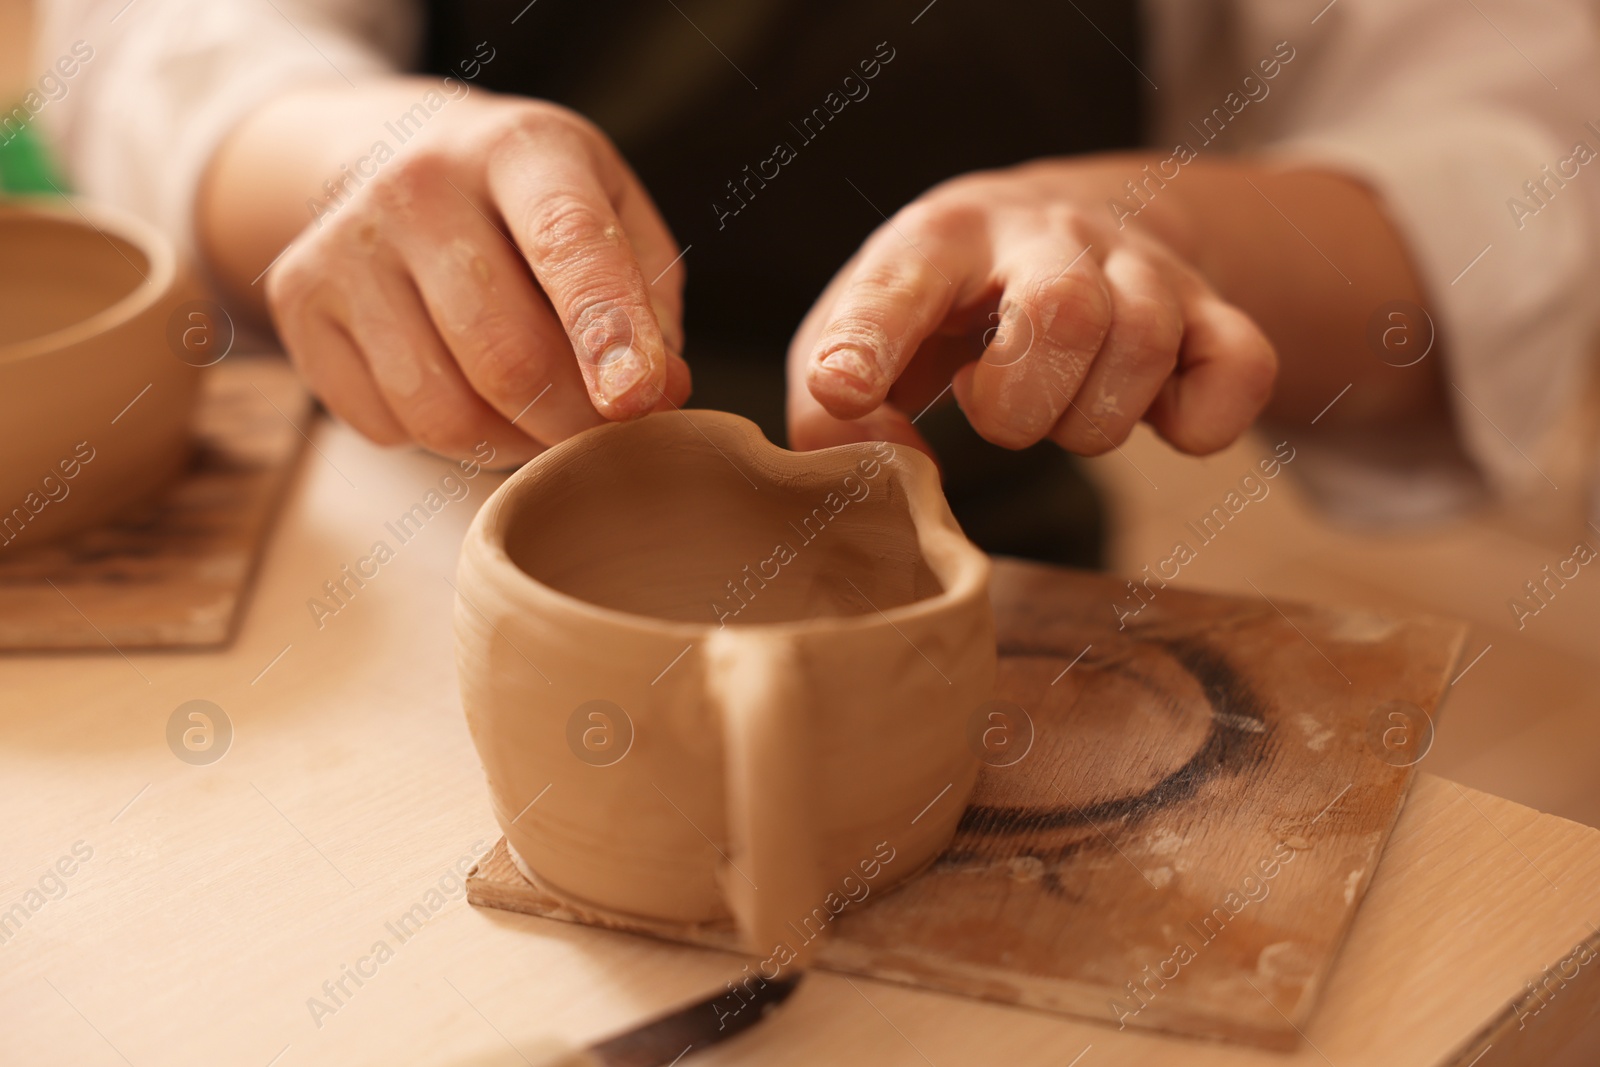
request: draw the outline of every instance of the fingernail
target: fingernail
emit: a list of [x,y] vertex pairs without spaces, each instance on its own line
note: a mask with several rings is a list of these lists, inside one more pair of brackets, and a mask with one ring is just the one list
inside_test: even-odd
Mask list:
[[877,376],[877,369],[874,361],[865,353],[851,347],[841,347],[830,352],[818,360],[818,365],[840,376],[850,380],[851,384],[864,391],[870,391]]
[[598,385],[601,395],[609,402],[617,404],[649,376],[651,368],[649,361],[643,354],[627,344],[617,344],[606,350],[600,359]]

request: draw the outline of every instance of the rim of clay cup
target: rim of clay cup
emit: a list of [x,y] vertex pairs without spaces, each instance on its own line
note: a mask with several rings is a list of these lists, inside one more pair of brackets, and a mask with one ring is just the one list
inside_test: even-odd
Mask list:
[[[553,588],[524,571],[505,551],[503,535],[524,497],[531,495],[568,452],[583,447],[597,435],[625,436],[654,420],[689,417],[705,429],[712,425],[732,431],[761,459],[764,470],[784,470],[815,462],[814,457],[860,452],[877,442],[848,444],[810,452],[791,452],[768,441],[754,422],[731,413],[702,408],[649,414],[639,419],[594,427],[543,452],[514,473],[488,498],[470,526],[465,540],[478,546],[481,562],[491,570],[495,586],[504,597],[535,598],[560,610],[614,626],[628,626],[661,634],[701,635],[720,628],[712,620],[704,623],[675,620],[602,606]],[[943,588],[939,594],[891,608],[847,616],[828,616],[784,621],[734,624],[727,628],[774,634],[798,634],[826,629],[853,633],[887,627],[979,598],[988,599],[990,558],[962,534],[943,494],[938,471],[931,459],[910,445],[891,443],[897,458],[906,457],[906,465],[894,474],[905,480],[909,515],[917,532],[920,553]],[[469,565],[463,552],[460,569]]]
[[88,317],[56,331],[22,341],[0,345],[0,366],[59,352],[115,330],[143,314],[162,300],[172,289],[177,277],[177,251],[160,230],[127,211],[75,198],[20,197],[0,199],[0,227],[13,217],[42,218],[75,228],[117,237],[137,247],[148,263],[144,279],[127,294]]

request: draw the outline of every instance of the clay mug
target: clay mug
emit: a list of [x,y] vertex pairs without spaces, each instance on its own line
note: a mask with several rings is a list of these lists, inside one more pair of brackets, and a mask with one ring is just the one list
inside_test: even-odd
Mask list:
[[533,883],[591,919],[663,931],[735,918],[745,949],[802,959],[842,909],[905,879],[935,858],[954,834],[980,765],[965,741],[969,717],[990,697],[996,661],[987,557],[965,539],[947,507],[933,462],[911,448],[874,442],[795,454],[768,443],[752,423],[724,412],[674,411],[592,429],[539,455],[491,495],[467,533],[459,567],[455,615],[458,671],[464,708],[514,862]]
[[200,293],[172,244],[151,226],[119,210],[78,200],[0,200],[0,399],[0,553],[19,551],[98,523],[157,492],[187,461],[200,372],[193,358],[175,353],[170,338],[175,316]]

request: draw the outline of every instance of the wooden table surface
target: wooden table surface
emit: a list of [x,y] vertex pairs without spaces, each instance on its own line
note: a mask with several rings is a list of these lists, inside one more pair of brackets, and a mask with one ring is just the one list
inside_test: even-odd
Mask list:
[[[236,641],[219,653],[6,655],[0,666],[0,1063],[297,1065],[302,1064],[519,1064],[543,1033],[587,1041],[719,986],[738,969],[734,957],[466,906],[457,874],[498,837],[454,686],[450,580],[464,527],[497,480],[483,473],[404,544],[386,526],[437,487],[453,466],[418,455],[381,452],[325,421],[316,427]],[[1286,1054],[1160,1037],[834,975],[814,974],[780,1017],[702,1063],[1011,1065],[1332,1064],[1336,1066],[1539,1063],[1600,1006],[1600,833],[1424,774],[1419,780],[1298,1052]],[[233,739],[221,760],[199,765],[179,759],[167,740],[173,711],[190,700],[212,701],[227,716]],[[324,587],[383,540],[395,555],[333,612]]]

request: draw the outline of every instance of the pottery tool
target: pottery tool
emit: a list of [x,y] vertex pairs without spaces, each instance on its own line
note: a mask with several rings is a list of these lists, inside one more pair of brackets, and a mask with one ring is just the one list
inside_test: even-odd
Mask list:
[[230,637],[287,481],[307,440],[298,426],[307,419],[312,401],[284,359],[234,357],[207,369],[196,421],[195,454],[187,471],[156,500],[105,526],[21,553],[13,545],[0,550],[0,649],[108,649],[199,647],[222,644]]
[[[899,889],[842,909],[815,955],[816,968],[1138,1027],[1287,1048],[1297,1044],[1432,737],[1432,723],[1466,634],[1460,623],[1187,592],[1110,577],[998,560],[992,588],[1001,658],[994,702],[974,710],[973,729],[987,762],[953,842],[928,870]],[[467,879],[472,903],[727,949],[738,943],[730,926],[682,926],[576,912],[529,883],[513,867],[502,841]]]
[[734,1011],[728,1005],[734,995],[723,991],[660,1016],[609,1039],[578,1049],[547,1039],[533,1050],[529,1067],[668,1067],[739,1035],[760,1023],[792,994],[803,978],[803,971],[789,976],[748,984]]

